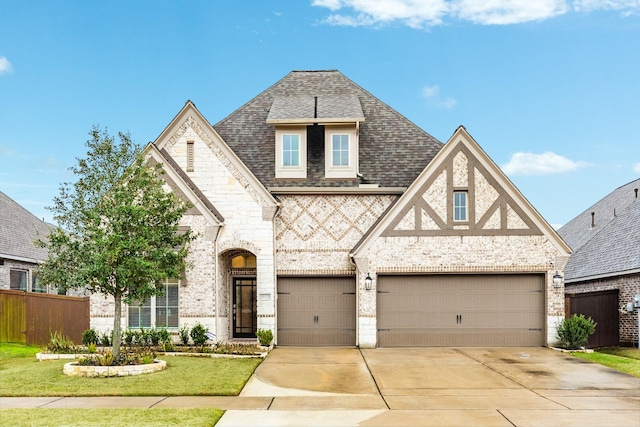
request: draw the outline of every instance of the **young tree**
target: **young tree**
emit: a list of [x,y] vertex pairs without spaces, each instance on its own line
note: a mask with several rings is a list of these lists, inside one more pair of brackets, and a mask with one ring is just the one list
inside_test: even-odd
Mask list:
[[162,178],[162,165],[146,162],[142,149],[132,142],[128,134],[119,133],[119,143],[95,125],[90,132],[91,139],[87,141],[88,152],[86,158],[78,158],[78,164],[70,169],[77,177],[76,183],[62,183],[51,210],[59,226],[41,244],[49,250],[49,257],[39,268],[41,281],[62,289],[79,288],[113,297],[115,305],[114,315],[113,358],[119,357],[121,338],[121,303],[136,303],[154,295],[161,295],[164,279],[180,277],[186,266],[187,245],[194,237],[191,232],[178,233],[178,223],[189,207],[187,203],[166,189]]

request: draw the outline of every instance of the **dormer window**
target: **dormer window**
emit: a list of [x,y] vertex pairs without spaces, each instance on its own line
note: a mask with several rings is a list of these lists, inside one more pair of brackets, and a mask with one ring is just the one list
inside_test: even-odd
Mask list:
[[298,167],[300,164],[300,138],[298,134],[282,134],[283,152],[283,167]]
[[356,178],[357,170],[357,133],[356,124],[351,125],[331,126],[325,126],[325,176],[328,178]]
[[332,166],[349,166],[349,134],[332,134]]
[[306,164],[306,126],[294,126],[290,127],[280,127],[276,128],[276,178],[306,178],[307,169]]
[[[319,153],[324,146],[325,178],[356,178],[358,161],[358,137],[359,125],[365,120],[358,96],[354,94],[335,94],[333,95],[304,95],[276,96],[270,108],[266,123],[275,126],[276,146],[276,178],[307,178],[307,159],[308,143],[314,144],[311,153]],[[324,143],[321,134],[316,142],[317,132],[311,132],[311,140],[307,142],[307,127],[314,130],[324,126]],[[311,155],[311,161],[322,160],[320,156]],[[319,146],[314,145],[319,141]]]

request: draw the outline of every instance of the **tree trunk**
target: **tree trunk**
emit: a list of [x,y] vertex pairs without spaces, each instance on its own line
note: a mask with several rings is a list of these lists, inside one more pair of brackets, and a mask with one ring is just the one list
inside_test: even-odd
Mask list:
[[115,361],[118,357],[120,352],[121,338],[121,316],[122,306],[121,295],[115,295],[114,324],[113,334],[112,351],[113,356]]

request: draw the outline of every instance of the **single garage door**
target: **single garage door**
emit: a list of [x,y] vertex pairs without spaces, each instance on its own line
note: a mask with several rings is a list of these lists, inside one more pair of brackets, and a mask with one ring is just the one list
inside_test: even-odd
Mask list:
[[378,346],[383,347],[429,346],[544,346],[544,275],[526,274],[506,274],[502,275],[438,275],[416,276],[379,276],[377,301],[378,319]]
[[277,322],[277,344],[284,346],[355,346],[356,340],[355,330],[356,326],[355,277],[339,277],[301,278],[279,277],[278,281]]

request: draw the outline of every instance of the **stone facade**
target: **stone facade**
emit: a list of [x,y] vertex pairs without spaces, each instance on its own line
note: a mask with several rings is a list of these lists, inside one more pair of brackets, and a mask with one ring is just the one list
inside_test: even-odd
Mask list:
[[574,282],[566,284],[566,291],[569,293],[574,293],[578,294],[582,293],[612,290],[618,289],[619,331],[619,337],[622,344],[638,344],[638,309],[631,313],[626,312],[627,303],[632,302],[634,295],[640,294],[640,274],[637,273],[615,277],[598,279],[582,282]]

